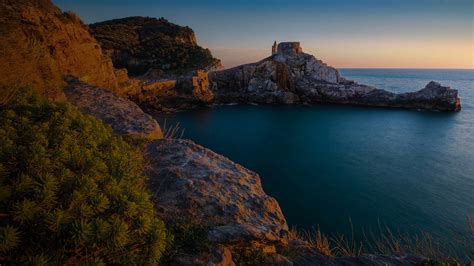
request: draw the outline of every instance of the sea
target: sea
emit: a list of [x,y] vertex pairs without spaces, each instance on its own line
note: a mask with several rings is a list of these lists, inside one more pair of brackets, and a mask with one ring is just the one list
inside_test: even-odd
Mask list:
[[318,228],[330,237],[343,234],[357,243],[388,228],[394,234],[416,236],[427,233],[444,244],[454,245],[457,252],[466,250],[466,243],[457,240],[473,237],[468,225],[469,216],[474,220],[474,70],[392,69],[342,69],[341,73],[346,78],[364,84],[394,92],[405,92],[419,90],[432,80],[459,90],[463,110],[457,113],[332,105],[296,106],[260,106],[244,105],[207,108],[157,117],[162,124],[166,118],[168,124],[180,123],[184,136],[231,159],[260,175],[265,192],[277,199],[290,226],[309,231]]

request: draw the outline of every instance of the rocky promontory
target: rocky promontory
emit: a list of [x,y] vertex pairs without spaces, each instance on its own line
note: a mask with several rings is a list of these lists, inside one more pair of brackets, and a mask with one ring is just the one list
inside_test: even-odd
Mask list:
[[296,104],[300,103],[311,104],[323,103],[359,105],[364,106],[403,108],[430,110],[451,111],[459,111],[461,107],[458,91],[441,85],[435,82],[431,82],[424,88],[419,91],[399,94],[356,83],[343,78],[337,69],[327,65],[313,56],[303,52],[299,43],[280,43],[276,48],[274,45],[273,55],[256,63],[244,65],[221,71],[211,72],[210,77],[216,102],[221,103],[229,103],[233,102],[244,103],[275,104]]
[[141,75],[152,69],[157,69],[169,72],[185,73],[189,71],[204,69],[205,70],[218,70],[223,68],[219,60],[213,57],[209,49],[205,49],[199,46],[196,39],[194,31],[188,27],[184,27],[174,24],[163,18],[137,17],[124,18],[101,22],[90,25],[91,32],[101,45],[107,55],[112,58],[115,67],[120,68],[126,68],[131,75]]

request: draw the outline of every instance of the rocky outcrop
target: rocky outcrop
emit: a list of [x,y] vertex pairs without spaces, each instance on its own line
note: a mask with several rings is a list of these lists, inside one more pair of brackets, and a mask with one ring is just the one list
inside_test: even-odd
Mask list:
[[150,169],[148,173],[150,177],[151,189],[155,194],[154,199],[159,213],[166,220],[187,217],[195,221],[202,221],[209,227],[208,236],[213,243],[237,245],[255,242],[271,245],[277,245],[287,242],[288,226],[277,201],[264,192],[258,175],[220,155],[213,152],[188,140],[162,140],[150,144],[146,157],[150,160]]
[[154,140],[164,138],[159,125],[151,116],[143,112],[136,104],[129,100],[118,96],[114,93],[106,90],[95,87],[71,78],[67,87],[64,91],[68,100],[82,112],[100,119],[104,122],[110,125],[116,134],[124,135],[133,137],[144,138]]
[[274,47],[272,56],[259,62],[240,66],[230,69],[211,73],[210,78],[216,102],[225,103],[235,102],[244,103],[285,104],[306,103],[310,104],[321,103],[345,104],[382,107],[389,107],[449,111],[459,111],[461,107],[458,91],[431,81],[425,88],[417,92],[398,94],[368,86],[344,79],[338,70],[325,64],[311,55],[303,53],[298,43],[283,43],[283,46]]
[[168,112],[186,109],[191,109],[208,104],[212,103],[214,97],[212,92],[209,87],[208,72],[200,71],[193,71],[185,75],[177,76],[163,75],[162,71],[150,70],[144,75],[138,78],[142,81],[141,92],[134,99],[146,107],[150,108],[154,111],[161,111]]
[[100,43],[102,47],[111,58],[117,68],[126,68],[131,75],[141,75],[145,73],[150,69],[158,69],[170,72],[174,72],[185,73],[192,70],[204,69],[211,70],[216,70],[221,68],[220,60],[214,58],[209,50],[198,46],[195,35],[192,29],[188,27],[184,27],[171,23],[163,18],[158,19],[146,17],[127,17],[129,18],[118,19],[102,22],[90,25],[91,32]]
[[48,0],[1,0],[0,5],[0,64],[0,86],[16,87],[32,85],[44,95],[58,99],[65,98],[62,89],[66,84],[62,78],[66,75],[72,75],[88,83],[112,90],[116,90],[119,86],[119,81],[116,76],[111,60],[103,55],[100,45],[96,41],[89,33],[87,28],[74,13],[63,13]]

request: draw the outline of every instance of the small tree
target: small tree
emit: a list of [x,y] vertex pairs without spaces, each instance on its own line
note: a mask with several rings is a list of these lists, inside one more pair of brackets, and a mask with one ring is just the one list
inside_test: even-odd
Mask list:
[[113,135],[111,128],[98,120],[82,114],[70,104],[50,102],[41,98],[31,90],[17,92],[15,99],[0,108],[0,263],[30,264],[157,264],[165,248],[166,232],[163,222],[156,218],[153,205],[146,189],[146,179],[142,174],[143,160],[140,153],[132,148],[120,138]]

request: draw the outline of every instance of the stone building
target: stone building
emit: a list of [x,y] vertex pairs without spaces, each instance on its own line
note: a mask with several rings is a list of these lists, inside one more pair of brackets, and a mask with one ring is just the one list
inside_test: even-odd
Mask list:
[[275,41],[272,47],[272,55],[279,54],[296,54],[303,53],[302,46],[301,48],[300,42],[286,42],[278,43]]

